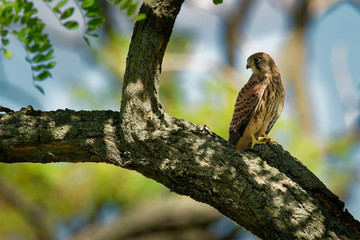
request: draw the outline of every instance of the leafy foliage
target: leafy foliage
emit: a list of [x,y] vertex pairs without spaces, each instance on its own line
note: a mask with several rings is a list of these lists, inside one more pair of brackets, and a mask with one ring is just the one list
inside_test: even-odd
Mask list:
[[[8,36],[10,34],[14,35],[22,44],[27,53],[26,61],[30,63],[35,87],[41,92],[43,93],[43,89],[36,83],[51,77],[49,70],[55,66],[55,62],[52,60],[54,51],[47,34],[44,33],[45,24],[36,16],[37,10],[32,2],[25,0],[8,1],[2,0],[0,7],[0,36],[2,45],[0,49],[4,54],[6,58],[11,59],[12,55],[11,51],[6,48],[10,43]],[[14,26],[20,25],[20,28]]]
[[[51,77],[51,69],[56,65],[54,60],[54,48],[48,36],[44,31],[46,25],[43,20],[37,16],[38,10],[32,1],[28,0],[16,0],[12,1],[0,0],[0,37],[1,41],[0,50],[8,60],[12,58],[12,52],[7,48],[10,42],[9,35],[15,36],[22,44],[26,52],[26,61],[30,64],[34,86],[44,95],[44,91],[38,83]],[[85,29],[83,38],[88,45],[90,45],[89,37],[100,37],[95,31],[100,29],[105,20],[102,16],[102,9],[97,0],[73,0],[76,6],[69,7],[68,0],[42,0],[57,18],[60,24],[65,28],[69,30],[75,30],[79,28],[79,22],[72,18],[75,12],[79,11],[84,21]],[[113,5],[118,5],[122,11],[126,11],[127,16],[133,15],[138,7],[139,1],[125,0],[115,0]],[[136,21],[144,19],[145,15],[140,15],[135,18]]]
[[217,5],[222,3],[224,1],[222,0],[213,0],[213,3]]
[[121,10],[126,11],[126,13],[128,17],[133,15],[136,11],[137,7],[138,9],[139,0],[137,0],[134,2],[131,0],[113,0],[112,3],[113,5]]

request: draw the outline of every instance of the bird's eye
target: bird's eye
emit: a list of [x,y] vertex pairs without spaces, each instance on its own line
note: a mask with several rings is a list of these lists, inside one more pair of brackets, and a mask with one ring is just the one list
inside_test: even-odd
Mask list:
[[253,61],[255,63],[259,63],[260,59],[258,58],[254,58]]

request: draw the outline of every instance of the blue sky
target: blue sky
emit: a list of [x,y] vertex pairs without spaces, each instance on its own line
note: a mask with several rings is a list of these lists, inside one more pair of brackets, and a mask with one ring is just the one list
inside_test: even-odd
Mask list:
[[[312,97],[316,109],[323,109],[322,111],[314,112],[317,120],[317,127],[322,135],[328,132],[339,132],[346,131],[353,122],[355,117],[359,115],[360,78],[355,76],[360,76],[360,62],[358,58],[360,51],[360,32],[355,28],[360,22],[360,12],[354,8],[352,4],[343,4],[316,21],[310,30],[308,41],[310,46],[309,53],[309,75],[308,85],[313,86]],[[316,92],[320,92],[320,96],[316,97]],[[338,76],[334,78],[336,71]],[[350,119],[343,119],[348,116]]]

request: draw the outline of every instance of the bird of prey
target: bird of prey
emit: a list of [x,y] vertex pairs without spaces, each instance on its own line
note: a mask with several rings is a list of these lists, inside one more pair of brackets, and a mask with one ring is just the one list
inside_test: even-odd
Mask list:
[[273,59],[268,54],[261,52],[252,55],[248,58],[246,68],[251,68],[253,73],[248,81],[240,91],[236,100],[232,119],[229,126],[229,142],[237,148],[245,150],[251,142],[251,150],[255,144],[265,143],[267,139],[271,143],[275,143],[267,135],[281,114],[284,105],[285,91],[281,79],[280,73]]

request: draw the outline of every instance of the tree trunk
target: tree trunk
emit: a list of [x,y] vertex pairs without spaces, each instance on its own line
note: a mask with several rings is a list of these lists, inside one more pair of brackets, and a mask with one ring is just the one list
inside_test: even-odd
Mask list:
[[104,162],[140,172],[145,176],[155,180],[177,193],[189,196],[195,200],[209,204],[262,239],[360,239],[360,225],[344,207],[343,202],[326,188],[323,183],[300,162],[276,144],[257,145],[254,149],[246,152],[234,148],[226,141],[205,127],[193,124],[166,114],[158,100],[158,91],[162,60],[176,17],[184,0],[145,0],[140,11],[146,14],[146,19],[136,23],[128,55],[120,113],[109,111],[82,111],[60,110],[53,112],[34,111],[31,107],[17,112],[0,115],[0,163],[31,162],[46,163],[63,161],[70,162]]

